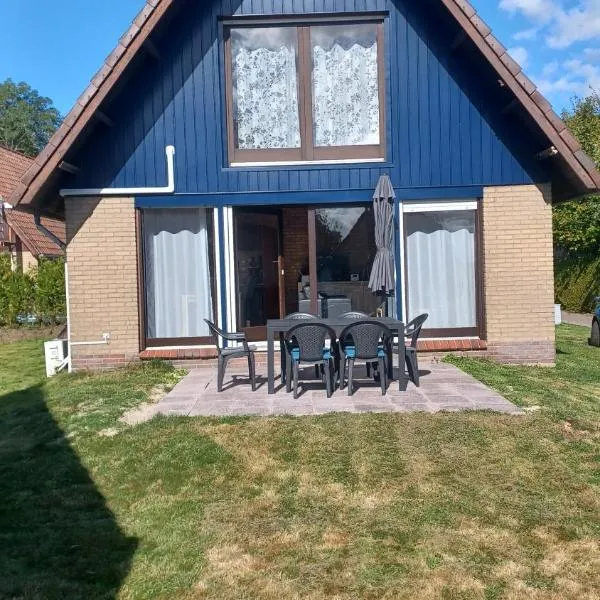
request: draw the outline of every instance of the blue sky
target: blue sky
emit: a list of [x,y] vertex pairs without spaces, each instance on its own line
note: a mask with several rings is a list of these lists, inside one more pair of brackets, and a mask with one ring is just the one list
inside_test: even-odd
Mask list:
[[[0,18],[3,50],[0,59],[0,81],[9,77],[17,81],[26,81],[44,95],[50,97],[64,115],[95,73],[143,4],[143,0],[0,0]],[[522,65],[525,71],[538,85],[559,112],[568,105],[574,95],[585,95],[591,86],[600,89],[600,0],[471,0],[481,15],[493,29],[496,35]]]

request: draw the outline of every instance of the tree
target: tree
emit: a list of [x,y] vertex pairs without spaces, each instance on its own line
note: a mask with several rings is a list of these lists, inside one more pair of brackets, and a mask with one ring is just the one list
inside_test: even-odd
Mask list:
[[[577,255],[597,255],[600,251],[600,197],[592,196],[585,198],[562,203],[556,206],[553,211],[554,241],[556,246]],[[589,156],[600,166],[600,93],[594,90],[587,98],[575,98],[570,109],[563,111],[562,117]]]
[[60,112],[54,107],[51,99],[42,96],[25,82],[15,83],[10,78],[0,84],[0,144],[12,150],[18,151],[29,156],[36,156],[44,147],[61,122]]

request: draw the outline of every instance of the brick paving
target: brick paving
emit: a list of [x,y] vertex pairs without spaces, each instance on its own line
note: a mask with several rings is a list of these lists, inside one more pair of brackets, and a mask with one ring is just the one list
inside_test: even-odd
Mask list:
[[259,388],[253,393],[250,389],[247,376],[240,367],[233,365],[231,371],[227,373],[223,392],[218,393],[216,389],[216,368],[201,368],[192,370],[157,404],[146,406],[144,418],[150,418],[155,414],[194,416],[227,416],[314,415],[335,412],[363,413],[368,412],[407,412],[422,411],[432,413],[441,411],[486,410],[517,415],[523,411],[483,384],[449,364],[431,362],[421,365],[421,388],[409,383],[406,391],[400,391],[397,381],[390,383],[386,396],[382,396],[378,383],[367,379],[364,369],[358,367],[354,396],[348,397],[347,389],[339,390],[328,400],[322,382],[312,379],[315,369],[309,368],[303,370],[302,390],[298,399],[294,399],[292,394],[287,394],[279,379],[276,380],[276,394],[268,396],[266,377],[258,373]]

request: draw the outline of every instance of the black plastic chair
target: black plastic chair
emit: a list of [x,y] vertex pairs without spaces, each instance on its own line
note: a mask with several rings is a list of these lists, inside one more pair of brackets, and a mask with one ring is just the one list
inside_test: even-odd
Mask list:
[[[280,361],[281,369],[281,377],[282,383],[286,382],[287,374],[291,372],[291,366],[289,349],[285,347],[287,343],[283,342],[280,349],[281,357]],[[293,320],[308,320],[317,318],[316,316],[310,313],[300,312],[296,312],[287,315],[283,318]],[[318,365],[315,369],[316,377],[319,377],[319,368]],[[283,368],[285,363],[285,369]]]
[[[353,319],[368,320],[372,318],[369,314],[363,312],[357,311],[351,311],[341,315],[341,318],[348,319]],[[371,375],[371,366],[373,366],[375,371],[377,363],[373,364],[367,363],[366,366],[367,376],[370,377]],[[340,388],[342,385],[340,382]]]
[[410,339],[410,344],[405,347],[406,364],[408,371],[409,377],[418,388],[420,384],[419,375],[417,348],[418,340],[423,326],[429,315],[425,313],[418,316],[405,326],[404,336],[406,340]]
[[[328,399],[334,392],[334,382],[335,364],[337,360],[336,339],[335,331],[327,325],[320,323],[301,323],[290,329],[285,336],[285,344],[289,354],[292,371],[292,378],[287,377],[286,388],[288,392],[293,388],[294,398],[298,397],[299,366],[303,363],[315,365],[319,371],[322,366],[325,380]],[[326,339],[330,338],[330,349],[326,348]]]
[[[224,331],[218,328],[215,324],[208,320],[204,319],[208,326],[214,339],[217,348],[218,356],[217,388],[218,392],[222,391],[224,375],[228,361],[234,358],[247,357],[248,363],[249,375],[253,392],[256,388],[255,361],[254,353],[256,350],[256,346],[248,345],[245,333],[237,332],[233,333]],[[222,348],[219,344],[219,339],[230,341],[235,341],[243,343],[241,347],[230,347]]]
[[354,364],[358,361],[370,364],[375,362],[378,364],[382,395],[386,395],[387,385],[387,372],[386,365],[392,334],[390,329],[377,321],[371,320],[361,320],[346,327],[340,335],[341,364],[340,371],[340,388],[344,387],[346,375],[346,362],[348,366],[348,396],[353,395],[353,374]]

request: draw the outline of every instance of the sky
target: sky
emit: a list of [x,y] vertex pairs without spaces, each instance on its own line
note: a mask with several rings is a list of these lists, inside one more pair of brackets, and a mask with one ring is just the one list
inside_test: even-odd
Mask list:
[[[0,0],[0,23],[2,27],[2,50],[0,54],[0,82],[7,78],[28,83],[42,95],[50,97],[64,116],[96,72],[144,3],[144,0]],[[559,113],[570,105],[572,97],[586,95],[592,87],[600,90],[600,0],[470,0],[482,17],[492,28],[497,38],[505,45],[527,74],[539,87]]]

